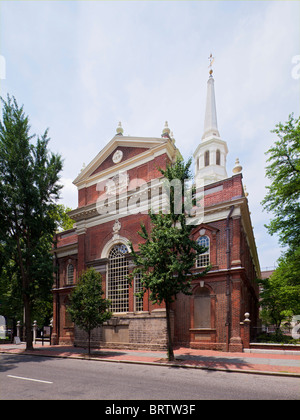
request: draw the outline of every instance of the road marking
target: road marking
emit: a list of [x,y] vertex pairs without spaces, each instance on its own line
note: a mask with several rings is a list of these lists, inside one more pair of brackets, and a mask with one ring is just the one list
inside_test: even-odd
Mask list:
[[31,381],[43,383],[52,384],[54,383],[52,382],[41,380],[30,378],[23,377],[11,375],[7,375],[7,377],[9,377],[17,379],[21,379]]

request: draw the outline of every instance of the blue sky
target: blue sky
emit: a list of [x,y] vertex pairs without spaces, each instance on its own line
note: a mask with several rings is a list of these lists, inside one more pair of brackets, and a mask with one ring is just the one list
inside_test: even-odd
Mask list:
[[201,140],[203,130],[206,84],[208,77],[208,56],[212,52],[215,57],[214,73],[219,132],[228,145],[227,172],[230,177],[237,156],[243,167],[243,181],[249,193],[248,198],[261,267],[273,266],[281,252],[276,238],[268,235],[264,226],[271,216],[262,210],[260,203],[266,193],[265,186],[268,182],[265,178],[266,152],[275,140],[271,131],[279,121],[285,122],[292,111],[299,117],[300,69],[295,71],[295,64],[300,62],[300,1],[195,1],[154,0],[34,1],[0,0],[0,54],[5,60],[5,79],[0,73],[0,96],[14,95],[30,117],[32,131],[40,135],[49,126],[50,150],[62,154],[64,161],[62,180],[65,186],[61,202],[74,208],[77,204],[77,192],[72,183],[84,163],[88,164],[114,135],[118,122],[122,121],[125,135],[160,137],[166,119],[176,139],[176,144],[185,158],[190,157]]

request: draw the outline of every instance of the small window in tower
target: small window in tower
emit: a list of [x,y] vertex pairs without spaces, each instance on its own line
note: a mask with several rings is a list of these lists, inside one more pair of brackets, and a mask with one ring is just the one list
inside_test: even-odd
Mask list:
[[216,165],[220,165],[220,151],[218,148],[216,151]]
[[210,162],[210,158],[209,151],[206,151],[205,154],[205,166],[209,166]]

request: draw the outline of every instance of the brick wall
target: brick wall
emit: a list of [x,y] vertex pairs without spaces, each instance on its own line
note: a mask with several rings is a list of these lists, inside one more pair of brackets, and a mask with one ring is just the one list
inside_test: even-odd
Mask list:
[[[125,314],[121,317],[118,317],[115,327],[112,319],[100,327],[93,330],[91,336],[91,347],[97,348],[105,346],[111,348],[143,349],[164,350],[167,348],[167,336],[165,311],[157,310],[149,314],[150,313],[130,314]],[[75,337],[74,344],[78,346],[87,346],[87,334],[75,326]]]
[[[205,286],[210,290],[212,306],[212,318],[210,331],[191,333],[193,316],[193,296],[178,295],[177,300],[172,307],[174,314],[173,331],[175,343],[194,347],[225,350],[227,334],[226,323],[227,302],[226,289],[227,262],[226,249],[226,218],[196,227],[194,231],[194,239],[199,238],[199,229],[204,228],[211,244],[210,257],[213,269],[203,278],[192,282],[193,291],[201,280],[205,280]],[[163,309],[164,305],[152,305],[148,299],[148,295],[144,297],[144,313],[133,313],[133,290],[130,286],[129,295],[129,313],[118,317],[118,325],[108,324],[94,331],[92,335],[92,346],[96,347],[105,345],[110,347],[145,348],[160,349],[166,347],[166,321]],[[239,217],[229,219],[230,237],[230,262],[233,268],[230,272],[231,296],[231,308],[230,351],[241,351],[242,346],[240,325],[245,312],[250,312],[251,322],[257,315],[257,305],[254,267],[246,237]],[[60,279],[66,278],[66,267],[69,259],[73,258],[77,273],[89,266],[94,266],[102,272],[104,292],[106,285],[106,278],[105,274],[106,262],[101,260],[103,247],[113,238],[114,221],[88,228],[85,234],[77,236],[74,230],[58,236],[58,247],[78,242],[78,255],[60,258]],[[205,206],[212,206],[224,202],[230,203],[231,199],[243,196],[242,176],[238,174],[229,179],[210,185],[205,192],[215,191],[205,196]],[[136,251],[141,240],[137,232],[140,228],[140,223],[144,222],[148,231],[151,223],[148,215],[136,214],[120,218],[121,228],[118,234],[132,242]],[[130,170],[130,179],[141,178],[146,181],[161,176],[158,167],[165,167],[167,160],[165,154],[147,163]],[[59,296],[60,312],[60,326],[61,338],[67,341],[71,339],[73,331],[66,325],[64,310],[67,294]],[[99,193],[94,186],[79,191],[79,207],[96,201]],[[75,327],[75,345],[86,345],[86,335]],[[194,272],[200,272],[195,266]],[[59,287],[64,287],[62,281]]]
[[[143,164],[128,170],[127,173],[129,176],[129,180],[133,181],[137,179],[141,179],[145,181],[145,182],[149,182],[150,180],[162,177],[162,175],[158,168],[165,169],[169,159],[165,153],[161,155],[156,157],[152,160]],[[78,207],[82,207],[89,204],[96,203],[98,198],[105,193],[105,187],[107,180],[112,177],[108,177],[108,179],[101,182],[102,183],[95,184],[85,188],[78,190]],[[135,182],[130,183],[134,189],[135,187]]]
[[[204,202],[205,206],[209,206],[217,204],[228,201],[235,197],[239,197],[243,196],[243,189],[241,180],[243,175],[239,174],[229,178],[209,185],[205,187],[205,195]],[[221,189],[219,191],[215,191],[219,189],[217,188]],[[210,194],[210,191],[214,192]]]
[[77,243],[78,237],[75,229],[71,229],[60,233],[57,233],[54,238],[55,241],[57,241],[57,245],[56,243],[57,248],[61,248],[60,247],[72,244]]
[[[117,149],[121,151],[122,151],[123,155],[122,160],[123,161],[127,160],[131,158],[148,150],[147,148],[130,147],[118,146]],[[93,175],[100,172],[105,170],[112,166],[113,164],[112,158],[116,150],[116,148],[100,165],[92,174]]]

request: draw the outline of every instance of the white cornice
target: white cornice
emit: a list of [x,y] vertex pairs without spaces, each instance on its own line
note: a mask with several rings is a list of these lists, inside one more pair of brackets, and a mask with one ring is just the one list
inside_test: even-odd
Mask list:
[[244,230],[246,234],[246,238],[250,251],[253,261],[256,273],[257,278],[261,278],[261,273],[259,260],[257,250],[254,234],[253,229],[251,222],[250,214],[248,206],[247,198],[245,198],[245,202],[241,210],[242,210],[242,225]]
[[[106,181],[110,178],[121,172],[125,172],[136,167],[148,162],[152,160],[156,157],[166,153],[170,160],[172,161],[174,157],[177,150],[172,146],[168,142],[167,144],[163,144],[148,150],[133,157],[124,161],[114,165],[105,170],[95,174],[91,176],[87,176],[73,183],[77,186],[78,190],[84,188],[91,186],[103,181]],[[98,167],[97,163],[95,166]]]
[[207,138],[201,142],[199,144],[193,154],[194,159],[195,159],[201,149],[205,150],[209,148],[209,146],[214,145],[216,145],[221,146],[225,148],[225,152],[226,154],[228,153],[228,149],[227,142],[219,137],[215,136],[210,136],[212,137]]
[[78,244],[76,241],[76,243],[65,245],[51,250],[51,254],[56,254],[56,256],[60,258],[70,255],[76,255],[78,252]]
[[[73,182],[79,189],[92,185],[102,179],[111,176],[115,173],[129,169],[136,166],[139,161],[142,163],[150,160],[157,156],[166,152],[172,161],[177,150],[171,141],[165,138],[131,137],[115,136],[108,144],[86,167],[76,178]],[[145,148],[149,149],[144,152],[123,161],[117,164],[112,164],[112,166],[103,171],[92,175],[93,173],[110,154],[119,146]]]

